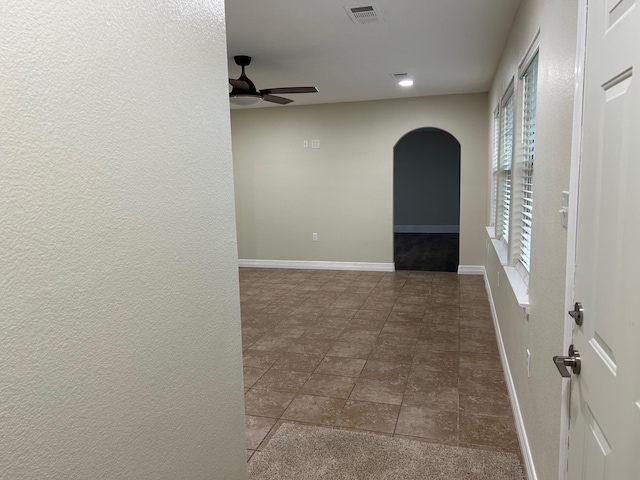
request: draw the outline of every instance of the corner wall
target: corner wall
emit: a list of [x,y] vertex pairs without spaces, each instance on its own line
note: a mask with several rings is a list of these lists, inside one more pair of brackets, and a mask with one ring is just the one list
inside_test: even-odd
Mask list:
[[[530,315],[528,319],[516,300],[504,269],[489,239],[485,266],[516,391],[538,479],[558,479],[561,399],[561,379],[552,361],[552,356],[563,354],[565,271],[567,232],[560,223],[561,192],[569,188],[576,44],[577,2],[558,2],[554,0],[523,0],[515,19],[504,53],[489,94],[489,105],[485,116],[491,121],[495,109],[512,79],[517,75],[518,67],[539,28],[540,35],[534,199],[531,264],[529,288]],[[528,378],[526,370],[526,349],[531,351],[531,372]],[[514,118],[519,118],[521,110],[520,102],[515,102]],[[514,163],[522,160],[516,147],[514,154]],[[515,130],[514,145],[519,143],[519,131]],[[515,223],[521,217],[517,212],[512,218]]]
[[[262,108],[231,111],[239,255],[240,259],[393,263],[393,148],[403,135],[418,128],[435,127],[451,133],[461,144],[460,264],[465,265],[482,265],[484,261],[484,237],[487,166],[488,131],[486,94],[469,94],[336,104]],[[320,149],[303,149],[303,139],[320,139]],[[318,242],[312,242],[313,232],[318,232]]]
[[41,0],[5,3],[0,9],[0,155],[3,164],[0,173],[0,366],[0,477],[10,479],[196,479],[241,480],[246,478],[241,346],[224,15],[224,1],[191,2],[151,0],[98,2]]

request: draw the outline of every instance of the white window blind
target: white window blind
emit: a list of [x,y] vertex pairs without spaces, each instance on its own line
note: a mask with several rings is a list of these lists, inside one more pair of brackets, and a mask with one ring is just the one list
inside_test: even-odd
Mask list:
[[526,271],[530,272],[530,260],[533,202],[533,183],[535,148],[536,115],[537,89],[538,56],[536,53],[523,75],[523,115],[522,119],[523,165],[523,173],[522,206],[520,226],[520,245],[519,260]]
[[498,191],[498,168],[500,137],[500,131],[499,108],[497,108],[494,113],[493,130],[492,161],[491,199],[490,226],[495,227],[496,223],[496,219]]
[[501,239],[507,244],[509,237],[509,223],[511,199],[511,176],[512,162],[513,140],[513,93],[511,93],[502,105],[500,116],[501,129],[500,140],[500,190],[498,196],[498,222],[497,229]]

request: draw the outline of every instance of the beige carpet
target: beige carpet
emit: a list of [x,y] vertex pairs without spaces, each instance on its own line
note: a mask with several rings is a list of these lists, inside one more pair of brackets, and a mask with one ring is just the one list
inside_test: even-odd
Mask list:
[[365,433],[288,424],[283,424],[262,452],[256,452],[250,461],[248,467],[250,480],[310,480],[323,479],[340,480],[344,479],[383,480],[452,480],[456,479],[493,480],[525,480],[518,458],[515,454],[455,447]]

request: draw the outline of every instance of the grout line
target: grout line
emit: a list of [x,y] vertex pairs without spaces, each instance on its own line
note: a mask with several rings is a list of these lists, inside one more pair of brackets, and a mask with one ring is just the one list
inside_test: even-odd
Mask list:
[[[290,271],[285,275],[271,275],[263,269],[260,276],[252,282],[245,282],[257,288],[267,288],[280,282],[286,282],[287,277],[303,274],[303,278],[289,278],[289,284],[294,285],[284,291],[278,296],[266,302],[267,304],[278,305],[278,299],[282,299],[286,295],[301,285],[308,282],[315,287],[319,283],[313,283],[314,279],[323,278],[332,278],[339,277],[342,272],[334,272],[330,277],[326,275],[314,275],[315,271]],[[431,280],[428,284],[428,288],[423,289],[427,284],[418,283],[407,285],[407,281],[411,278],[411,273],[400,276],[403,280],[401,286],[397,283],[392,283],[388,288],[394,292],[395,298],[393,302],[393,307],[386,314],[380,328],[376,329],[378,333],[376,337],[375,343],[369,345],[371,349],[366,359],[359,359],[364,361],[364,367],[370,361],[373,351],[378,344],[380,338],[380,334],[387,325],[399,298],[403,295],[402,291],[405,290],[405,294],[417,296],[426,295],[430,295],[434,286],[435,273],[431,276]],[[454,294],[457,298],[456,306],[458,310],[458,374],[457,383],[458,389],[457,430],[458,446],[460,442],[460,355],[461,336],[460,335],[460,303],[461,299],[460,288]],[[350,326],[359,312],[367,309],[363,308],[364,304],[371,299],[377,298],[372,291],[385,286],[381,284],[383,278],[391,278],[388,274],[371,277],[378,279],[365,299],[359,307],[354,309],[356,312],[348,320],[345,326],[341,328],[341,333]],[[282,414],[278,418],[261,443],[258,448],[262,448],[265,439],[270,435],[277,424],[288,421],[282,419],[282,416],[289,407],[307,381],[316,371],[321,363],[327,357],[328,349],[322,356],[321,361],[317,364],[311,372],[303,372],[309,375],[304,383],[294,392],[288,392],[293,394],[293,398],[285,407]],[[414,346],[410,362],[409,374],[405,383],[401,403],[398,407],[398,413],[393,431],[390,435],[396,435],[399,418],[407,390],[408,382],[415,365],[414,361],[418,351],[416,342]],[[319,316],[314,316],[314,323],[307,325],[300,325],[304,330],[303,334],[311,328],[334,328],[332,327],[316,327],[318,318],[322,318],[322,314],[332,307],[333,304],[326,306],[313,306],[317,309],[322,308],[322,312]],[[357,382],[361,378],[363,367],[357,376],[353,377],[346,375],[337,375],[333,373],[327,374],[348,378],[355,378],[355,382],[348,394],[347,399],[339,399],[345,401],[340,411],[336,416],[336,420],[342,413],[349,398],[352,394]],[[371,430],[336,426],[334,420],[333,424],[315,424],[307,422],[296,422],[328,428],[345,428],[350,430],[377,433],[382,433]],[[364,272],[360,272],[356,275],[350,276],[344,276],[349,280],[345,289],[358,282],[358,278],[363,279],[368,277]],[[285,313],[275,313],[282,318],[273,324],[267,331],[271,332],[285,320],[286,320],[289,314]],[[255,389],[255,384],[269,371],[273,368],[278,359],[276,359],[254,383],[247,391],[258,391],[261,389]],[[339,337],[332,339],[317,339],[318,342],[327,342],[332,346],[339,341]],[[319,286],[316,290],[312,291],[305,297],[305,301],[323,287]],[[275,354],[279,358],[288,352],[266,351]],[[478,416],[495,417],[508,417],[511,415],[486,415],[478,414]],[[438,285],[446,287],[451,284],[447,281]],[[425,326],[424,315],[420,324],[421,329]],[[320,283],[323,285],[329,285],[330,281],[327,280]],[[326,395],[316,395],[312,396],[327,398]],[[365,401],[364,403],[368,403],[377,404],[382,402],[369,402]],[[258,341],[258,340],[248,347],[242,350],[245,351]],[[292,309],[300,308],[301,304],[296,306]],[[382,359],[378,361],[391,361],[388,359]],[[424,437],[415,436],[417,438],[424,439]],[[274,419],[273,417],[263,417],[265,418]],[[422,278],[420,275],[414,278]],[[460,281],[456,284],[460,287]],[[413,435],[402,435],[410,437]],[[300,339],[297,337],[294,342]],[[352,358],[350,357],[339,357],[342,358]],[[429,307],[434,305],[429,303]],[[401,292],[396,295],[397,291]]]

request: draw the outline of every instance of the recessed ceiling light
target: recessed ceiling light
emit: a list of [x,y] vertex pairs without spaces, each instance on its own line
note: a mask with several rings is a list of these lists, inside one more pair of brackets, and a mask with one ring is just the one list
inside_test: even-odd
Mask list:
[[392,74],[393,78],[397,81],[399,85],[404,87],[408,87],[413,85],[413,81],[409,75],[408,73],[395,73],[397,74]]

